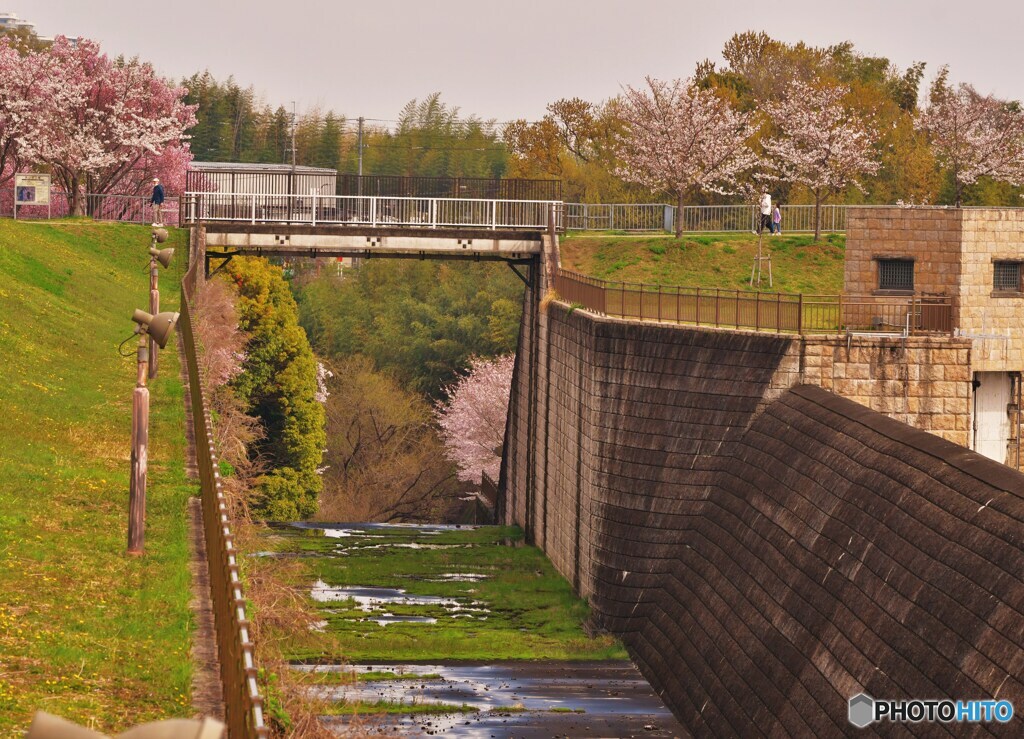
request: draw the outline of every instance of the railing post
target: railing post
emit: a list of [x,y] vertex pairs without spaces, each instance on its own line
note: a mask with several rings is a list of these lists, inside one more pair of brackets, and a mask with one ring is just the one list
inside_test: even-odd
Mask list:
[[492,201],[491,228],[492,230],[496,230],[497,224],[497,200]]
[[755,292],[755,331],[760,331],[760,291]]
[[798,296],[798,305],[797,328],[797,333],[801,335],[803,334],[803,295],[801,292]]
[[700,303],[701,290],[699,286],[696,289],[695,312],[695,316],[696,326],[701,326]]
[[372,196],[370,201],[371,209],[371,225],[376,228],[377,218],[377,196]]
[[312,221],[311,225],[316,227],[317,203],[317,194],[313,194],[312,201]]
[[716,288],[715,305],[715,327],[721,327],[720,310],[720,306],[721,302],[720,295],[720,288]]
[[431,227],[437,229],[437,199],[433,198],[430,202]]
[[256,222],[256,194],[253,194],[251,204],[251,222],[254,226]]

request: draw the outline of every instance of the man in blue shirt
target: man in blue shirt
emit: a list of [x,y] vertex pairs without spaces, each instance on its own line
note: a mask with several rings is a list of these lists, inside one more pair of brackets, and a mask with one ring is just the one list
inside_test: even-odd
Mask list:
[[150,202],[151,202],[153,210],[153,226],[163,226],[162,219],[162,205],[164,201],[164,189],[158,178],[153,178],[152,182],[154,186]]

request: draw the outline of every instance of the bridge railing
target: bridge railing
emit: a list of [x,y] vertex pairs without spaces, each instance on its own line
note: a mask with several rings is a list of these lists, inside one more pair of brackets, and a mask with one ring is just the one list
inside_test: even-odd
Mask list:
[[943,295],[874,296],[829,295],[823,296],[711,288],[653,285],[644,283],[612,282],[557,268],[553,287],[563,301],[597,313],[613,317],[770,332],[804,334],[845,332],[906,335],[949,334],[953,331],[953,309],[951,297]]
[[186,358],[196,463],[199,471],[204,530],[210,579],[210,589],[224,700],[228,739],[262,739],[269,736],[263,712],[263,704],[257,682],[257,669],[250,625],[246,615],[246,600],[239,572],[239,553],[235,548],[225,496],[222,490],[212,431],[212,420],[202,391],[193,324],[195,268],[193,264],[182,283],[179,320],[177,326]]
[[[146,224],[152,222],[152,212],[149,195],[99,194],[88,193],[84,197],[85,214],[96,220]],[[55,189],[50,189],[50,205],[18,205],[17,214],[18,219],[32,220],[52,218],[64,218],[71,215],[70,200],[65,192]],[[162,219],[166,226],[178,226],[179,205],[177,197],[166,198],[162,212]],[[0,188],[0,217],[10,217],[14,215],[14,188]]]
[[181,199],[181,223],[188,224],[207,222],[230,222],[251,224],[293,224],[386,227],[471,228],[497,230],[542,230],[548,228],[548,211],[556,201],[497,200],[456,198],[297,195],[209,192],[188,192]]
[[[690,233],[741,232],[755,230],[759,219],[758,208],[752,205],[728,205],[684,206],[681,211],[675,206],[664,204],[598,204],[566,203],[565,229],[570,230],[662,231],[673,232],[678,218],[682,220],[682,231]],[[814,205],[784,205],[779,208],[782,217],[781,226],[784,232],[814,232]],[[843,232],[846,228],[846,216],[849,208],[861,206],[823,205],[821,209],[821,231],[826,232]]]

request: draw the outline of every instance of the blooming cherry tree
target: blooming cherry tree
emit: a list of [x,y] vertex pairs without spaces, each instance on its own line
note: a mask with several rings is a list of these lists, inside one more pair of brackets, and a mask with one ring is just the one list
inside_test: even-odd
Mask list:
[[495,481],[499,474],[515,356],[510,355],[493,359],[473,359],[468,372],[456,382],[446,388],[448,399],[437,404],[435,412],[449,458],[458,466],[460,480],[479,482],[483,472]]
[[623,178],[654,190],[665,190],[676,196],[680,210],[676,228],[677,238],[682,232],[681,210],[688,195],[698,191],[731,192],[741,174],[750,169],[758,161],[747,144],[755,129],[748,115],[735,110],[712,90],[699,88],[692,79],[661,81],[647,77],[647,89],[626,88],[621,113],[627,130],[620,140],[619,157],[623,161],[618,173]]
[[982,95],[967,83],[953,89],[946,81],[946,70],[942,69],[932,88],[929,104],[917,120],[918,127],[926,132],[937,157],[952,173],[955,189],[955,206],[961,205],[964,188],[985,175],[1017,186],[1024,184],[1024,113],[1018,104],[1012,104],[989,95]]
[[85,205],[82,196],[86,188],[93,193],[113,192],[132,171],[161,157],[168,147],[180,146],[185,130],[195,124],[195,107],[183,104],[184,88],[170,86],[157,76],[151,66],[135,60],[114,62],[101,53],[97,43],[82,39],[76,45],[59,36],[50,49],[39,53],[34,61],[47,72],[26,129],[17,140],[26,157],[48,165],[71,199],[72,212],[77,215],[85,214]]
[[858,178],[876,173],[880,166],[874,146],[875,133],[868,122],[854,117],[842,102],[850,90],[844,86],[812,85],[796,79],[790,86],[787,96],[783,100],[768,102],[764,106],[777,131],[776,135],[762,142],[767,162],[773,168],[779,179],[807,186],[815,198],[815,240],[820,239],[820,207],[827,199],[851,186],[864,190]]

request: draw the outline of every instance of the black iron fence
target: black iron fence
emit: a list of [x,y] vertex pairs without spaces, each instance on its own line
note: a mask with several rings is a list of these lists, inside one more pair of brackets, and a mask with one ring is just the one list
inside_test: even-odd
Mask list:
[[838,333],[847,332],[902,335],[951,334],[953,329],[953,309],[951,297],[945,295],[859,296],[840,295],[820,296],[714,288],[668,286],[623,282],[610,282],[558,268],[555,272],[554,287],[561,299],[597,313],[614,317],[781,333]]

